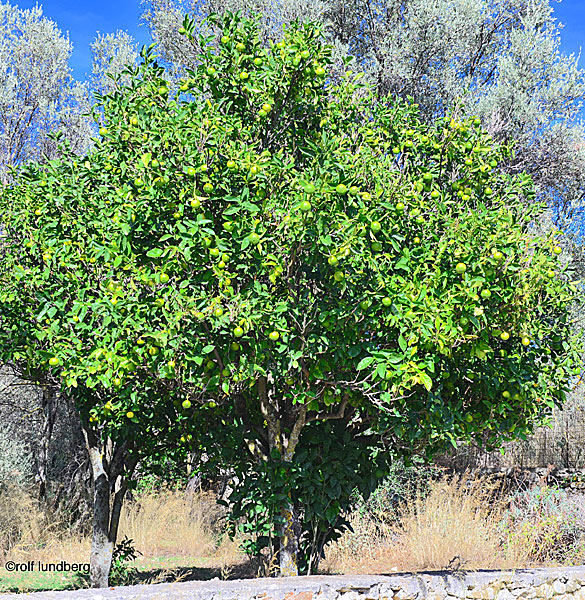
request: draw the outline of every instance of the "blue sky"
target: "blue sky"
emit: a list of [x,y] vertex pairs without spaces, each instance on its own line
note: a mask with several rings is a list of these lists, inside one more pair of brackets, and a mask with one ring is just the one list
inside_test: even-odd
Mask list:
[[[74,75],[78,79],[84,79],[85,74],[91,72],[91,56],[89,45],[96,35],[96,30],[106,34],[119,29],[128,31],[141,45],[150,42],[149,33],[145,25],[139,25],[141,10],[140,0],[46,0],[41,3],[45,15],[55,21],[63,32],[67,32],[74,47],[71,63]],[[561,33],[562,48],[567,53],[578,53],[581,47],[585,45],[585,0],[564,0],[559,3],[553,2],[555,15],[565,26]],[[22,0],[18,1],[9,0],[11,4],[16,4],[22,8],[30,8],[38,2]],[[579,66],[585,67],[585,52]]]
[[[566,54],[572,53],[578,54],[580,50],[585,44],[585,0],[565,0],[559,3],[553,3],[554,14],[558,21],[564,24],[564,28],[561,31],[561,46]],[[582,59],[578,62],[581,68],[585,68],[585,52],[582,52]]]

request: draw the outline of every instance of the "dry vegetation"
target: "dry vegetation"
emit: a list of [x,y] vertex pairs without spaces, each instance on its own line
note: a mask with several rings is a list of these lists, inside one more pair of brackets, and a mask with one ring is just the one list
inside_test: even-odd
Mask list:
[[[467,477],[443,477],[412,489],[406,502],[392,503],[392,486],[381,487],[374,500],[359,504],[351,518],[353,529],[327,548],[327,557],[322,566],[322,572],[359,572],[382,573],[456,568],[469,569],[575,564],[585,560],[585,538],[582,534],[584,503],[560,490],[548,488],[535,488],[504,497],[487,479],[471,480]],[[129,538],[141,555],[133,564],[138,570],[151,572],[150,581],[177,579],[187,576],[178,567],[206,567],[226,579],[244,560],[236,541],[230,541],[223,528],[220,509],[210,493],[186,494],[175,489],[156,492],[143,492],[127,503],[121,520],[120,539]],[[72,535],[39,511],[31,495],[14,486],[0,494],[0,560],[27,560],[85,562],[89,554],[89,538]]]
[[475,480],[456,476],[452,478],[445,477],[430,483],[427,489],[418,488],[409,501],[401,504],[381,521],[376,522],[369,516],[356,512],[352,517],[353,533],[348,532],[337,542],[328,548],[327,559],[322,567],[329,572],[376,572],[438,570],[447,569],[505,569],[515,567],[580,564],[585,557],[585,535],[583,529],[582,508],[583,499],[570,498],[564,491],[547,488],[535,488],[504,497],[487,478]]
[[[121,516],[119,539],[129,538],[140,555],[132,566],[141,571],[151,573],[150,581],[177,580],[185,577],[185,568],[196,570],[201,567],[226,579],[234,568],[245,560],[238,548],[238,541],[231,541],[223,530],[220,511],[212,495],[207,493],[186,494],[175,490],[166,490],[161,492],[144,492],[127,502]],[[0,565],[7,560],[22,562],[31,560],[46,563],[64,561],[71,563],[89,562],[90,537],[72,534],[60,523],[41,511],[32,495],[15,486],[0,493]],[[9,585],[23,589],[21,578],[5,578]],[[0,592],[4,589],[0,576]]]

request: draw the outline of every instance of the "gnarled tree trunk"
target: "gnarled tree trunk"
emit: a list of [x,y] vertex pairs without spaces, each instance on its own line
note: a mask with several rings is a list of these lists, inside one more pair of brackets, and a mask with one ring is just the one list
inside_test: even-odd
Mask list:
[[279,561],[279,573],[281,577],[298,576],[298,556],[299,548],[300,526],[298,522],[298,516],[291,502],[288,506],[284,506],[281,512],[284,522],[281,528],[280,534]]
[[43,418],[41,436],[37,459],[37,474],[39,482],[39,498],[42,502],[47,500],[49,451],[55,420],[59,392],[54,386],[48,385],[43,385],[42,389],[41,404],[43,412]]

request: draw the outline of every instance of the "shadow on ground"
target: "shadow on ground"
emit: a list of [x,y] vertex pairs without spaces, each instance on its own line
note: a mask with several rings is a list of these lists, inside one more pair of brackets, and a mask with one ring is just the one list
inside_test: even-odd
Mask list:
[[218,567],[193,567],[157,568],[146,570],[135,571],[128,573],[120,585],[133,585],[145,583],[161,583],[181,581],[207,581],[215,579],[228,580],[253,578],[258,576],[259,566],[258,561],[247,561],[247,562],[231,566],[227,569],[222,569]]

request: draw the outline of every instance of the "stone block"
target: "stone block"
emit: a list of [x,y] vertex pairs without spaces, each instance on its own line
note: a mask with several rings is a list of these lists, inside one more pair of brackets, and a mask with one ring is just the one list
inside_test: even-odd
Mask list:
[[466,597],[475,600],[493,600],[496,594],[493,588],[488,586],[480,587],[476,587],[473,589],[467,591]]
[[553,589],[554,593],[559,595],[564,594],[566,590],[566,584],[559,580],[555,580],[552,584]]
[[585,600],[585,588],[583,587],[579,587],[578,589],[574,591],[571,595],[572,600]]
[[300,592],[289,592],[284,596],[285,600],[313,600],[313,591],[302,591]]
[[569,578],[566,583],[565,586],[565,592],[568,594],[572,594],[578,590],[581,586],[582,585],[573,578]]
[[515,598],[513,594],[505,587],[501,589],[498,592],[496,596],[496,600],[515,600]]
[[549,599],[553,597],[554,593],[553,587],[548,582],[537,587],[537,598],[542,599]]
[[355,591],[350,591],[343,593],[339,596],[338,595],[338,600],[360,600],[360,595]]

